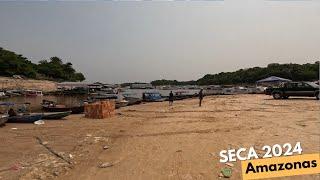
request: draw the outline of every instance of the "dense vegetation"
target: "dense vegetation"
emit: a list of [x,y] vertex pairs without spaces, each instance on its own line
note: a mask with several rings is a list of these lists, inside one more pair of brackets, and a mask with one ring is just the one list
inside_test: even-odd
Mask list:
[[233,72],[223,72],[216,74],[208,74],[196,81],[183,82],[168,80],[158,80],[150,82],[154,85],[179,85],[184,84],[182,85],[188,84],[192,85],[194,84],[201,85],[224,84],[222,85],[229,84],[253,84],[257,81],[261,79],[266,78],[270,76],[276,76],[293,80],[294,81],[313,81],[319,79],[319,61],[312,64],[310,63],[299,65],[301,64],[280,64],[276,63],[270,64],[266,67],[257,67],[245,69],[241,69]]
[[72,66],[71,62],[63,63],[61,59],[57,57],[51,57],[50,60],[40,60],[39,64],[35,64],[28,60],[27,58],[10,51],[4,49],[0,47],[0,76],[5,76],[22,75],[29,78],[40,79],[46,79],[60,81],[82,81],[86,79],[83,74],[75,71]]

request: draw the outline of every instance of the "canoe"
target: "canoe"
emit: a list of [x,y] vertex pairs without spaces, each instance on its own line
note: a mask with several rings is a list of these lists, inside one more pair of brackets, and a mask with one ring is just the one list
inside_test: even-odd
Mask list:
[[36,121],[41,120],[43,116],[42,114],[29,114],[27,115],[21,115],[13,116],[9,117],[7,122],[10,123],[32,123]]
[[8,116],[6,115],[0,115],[0,127],[4,126],[8,119]]
[[71,111],[67,111],[65,112],[57,112],[43,113],[43,115],[42,119],[53,120],[61,119],[71,114]]
[[62,112],[71,111],[72,114],[79,114],[84,112],[84,106],[68,107],[66,107],[62,105],[49,106],[47,105],[42,105],[42,109],[46,112]]

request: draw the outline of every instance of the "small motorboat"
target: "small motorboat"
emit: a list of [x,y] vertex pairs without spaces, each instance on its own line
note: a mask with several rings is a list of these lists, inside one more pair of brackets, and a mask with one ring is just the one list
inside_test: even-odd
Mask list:
[[162,97],[160,93],[156,92],[145,92],[141,95],[143,95],[143,101],[148,102],[161,102],[165,100],[166,99]]
[[8,117],[8,121],[6,122],[11,123],[34,123],[34,122],[42,119],[43,115],[41,114],[21,114],[23,115],[10,116]]
[[138,96],[140,95],[137,94],[123,93],[124,100],[128,101],[128,105],[132,105],[139,104],[142,102],[142,98]]
[[52,120],[56,120],[61,119],[71,114],[73,112],[71,111],[66,111],[64,112],[55,112],[43,113],[43,115],[42,119]]
[[79,114],[84,112],[84,105],[77,106],[71,107],[67,107],[64,105],[58,105],[55,103],[51,101],[45,100],[43,100],[42,107],[43,111],[48,112],[62,112],[71,111],[72,114]]
[[8,115],[0,115],[0,127],[4,126],[5,124],[8,120]]
[[127,106],[129,103],[128,101],[124,100],[118,100],[120,101],[116,101],[115,108],[118,109],[118,108]]

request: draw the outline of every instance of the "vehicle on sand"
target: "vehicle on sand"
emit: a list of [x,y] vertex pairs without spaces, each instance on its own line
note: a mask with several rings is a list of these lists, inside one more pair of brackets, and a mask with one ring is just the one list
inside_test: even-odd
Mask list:
[[287,83],[283,83],[278,87],[269,87],[267,88],[265,93],[268,95],[272,95],[274,99],[287,99],[291,96],[310,97],[316,97],[319,101],[320,96],[319,95],[319,85],[316,84],[312,82],[285,82]]

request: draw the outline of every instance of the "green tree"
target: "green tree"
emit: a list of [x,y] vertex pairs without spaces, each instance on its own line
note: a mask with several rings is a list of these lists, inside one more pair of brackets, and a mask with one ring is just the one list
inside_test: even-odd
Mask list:
[[39,61],[39,64],[35,64],[30,61],[25,57],[21,55],[4,49],[0,47],[0,76],[23,75],[30,78],[34,78],[41,77],[47,79],[55,80],[60,81],[82,81],[86,79],[82,73],[78,72],[72,67],[72,63],[68,62],[64,64],[62,60],[58,57],[51,57],[49,61],[47,60],[43,60]]

